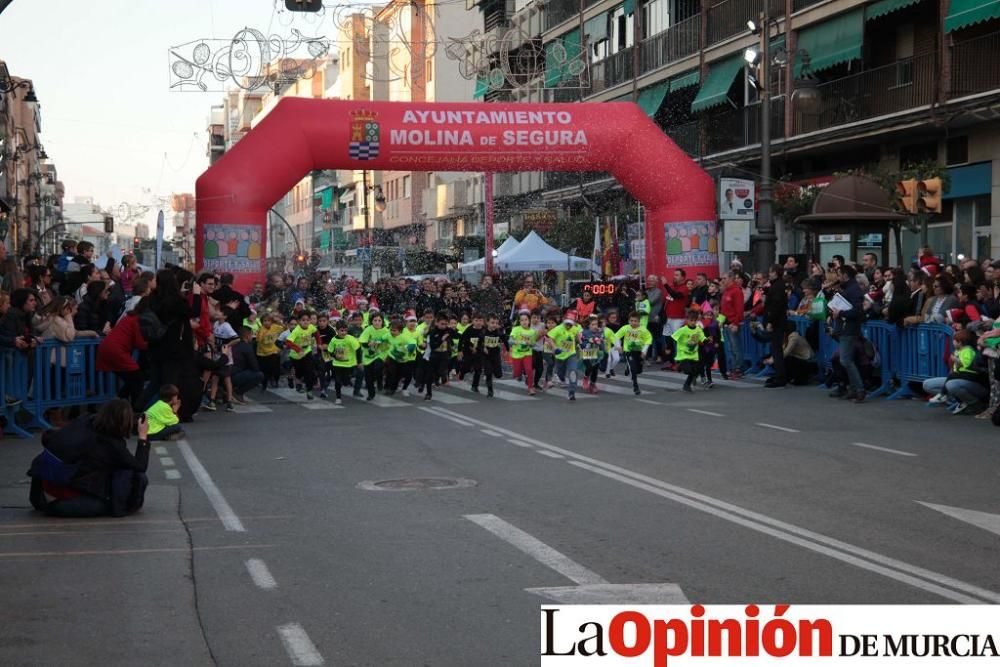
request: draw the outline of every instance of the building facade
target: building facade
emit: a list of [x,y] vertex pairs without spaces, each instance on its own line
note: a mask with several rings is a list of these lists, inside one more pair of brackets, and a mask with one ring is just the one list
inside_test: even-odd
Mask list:
[[[546,2],[480,2],[484,30],[515,31],[519,37],[488,57],[512,59],[502,67],[514,72],[528,47],[536,54],[538,77],[497,91],[479,86],[486,100],[575,102],[635,101],[665,132],[713,175],[760,179],[761,95],[771,95],[771,153],[774,178],[793,183],[824,183],[842,173],[859,171],[890,176],[922,166],[937,166],[951,183],[941,214],[929,216],[928,241],[943,258],[1000,256],[1000,6],[987,0],[769,0],[766,40],[772,57],[769,80],[755,85],[744,51],[762,45],[762,36],[749,31],[748,19],[761,26],[765,8],[762,0],[651,0],[550,0]],[[606,173],[497,176],[497,194],[520,202],[518,208],[541,206],[565,210],[578,206],[582,195],[611,207],[627,198]],[[819,257],[874,251],[887,262],[890,256],[889,239],[854,233],[846,253],[842,240],[818,248]],[[802,252],[801,234],[786,220],[779,224],[779,252]],[[920,240],[917,232],[903,231],[903,262],[907,264]]]

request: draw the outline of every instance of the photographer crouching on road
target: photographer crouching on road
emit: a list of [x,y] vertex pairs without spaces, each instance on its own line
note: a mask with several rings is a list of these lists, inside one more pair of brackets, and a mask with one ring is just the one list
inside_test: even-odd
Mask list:
[[128,450],[127,441],[135,424],[132,408],[127,400],[115,399],[103,405],[96,415],[82,416],[61,430],[47,431],[42,437],[43,452],[34,459],[28,472],[31,479],[30,501],[35,508],[51,516],[74,518],[106,516],[123,517],[142,508],[148,480],[146,474],[149,459],[148,424],[144,415],[138,421],[138,442],[134,454]]

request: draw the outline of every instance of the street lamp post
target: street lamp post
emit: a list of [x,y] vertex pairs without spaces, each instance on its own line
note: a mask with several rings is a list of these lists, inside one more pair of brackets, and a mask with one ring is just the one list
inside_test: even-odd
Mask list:
[[776,229],[773,216],[771,178],[771,136],[770,123],[771,119],[770,106],[771,102],[770,83],[770,46],[769,42],[770,28],[769,0],[765,0],[760,27],[760,68],[759,72],[762,95],[760,108],[761,160],[761,179],[758,191],[758,209],[757,230],[754,256],[756,270],[766,271],[769,266],[775,262],[776,254]]

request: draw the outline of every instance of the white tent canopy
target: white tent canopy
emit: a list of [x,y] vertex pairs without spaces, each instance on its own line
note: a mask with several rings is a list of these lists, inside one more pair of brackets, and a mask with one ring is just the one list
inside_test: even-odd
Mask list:
[[[519,246],[520,242],[511,236],[508,236],[496,250],[498,255],[493,261],[495,262]],[[461,269],[462,273],[480,273],[485,271],[485,258],[481,258],[476,260],[462,264]]]
[[564,271],[568,270],[577,271],[591,271],[595,268],[592,260],[569,255],[550,246],[538,235],[533,230],[521,242],[516,248],[504,255],[498,256],[495,264],[497,269],[503,271],[540,271],[547,270]]

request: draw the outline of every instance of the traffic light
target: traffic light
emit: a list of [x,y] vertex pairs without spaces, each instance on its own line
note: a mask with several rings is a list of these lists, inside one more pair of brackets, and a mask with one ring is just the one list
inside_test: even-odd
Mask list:
[[140,248],[141,239],[137,237],[134,237],[133,242],[133,249],[137,252]]
[[306,257],[302,254],[299,254],[294,257],[296,264],[300,265],[304,265],[306,261]]
[[918,213],[918,181],[915,179],[902,180],[897,182],[897,189],[903,209],[912,214]]
[[940,178],[931,178],[919,181],[918,185],[919,197],[917,202],[920,210],[924,212],[933,213],[941,213],[942,209],[942,182]]
[[104,229],[105,233],[110,234],[114,232],[114,220],[113,216],[105,215],[104,218]]
[[285,5],[288,10],[294,12],[317,12],[321,11],[323,7],[322,0],[285,0]]

